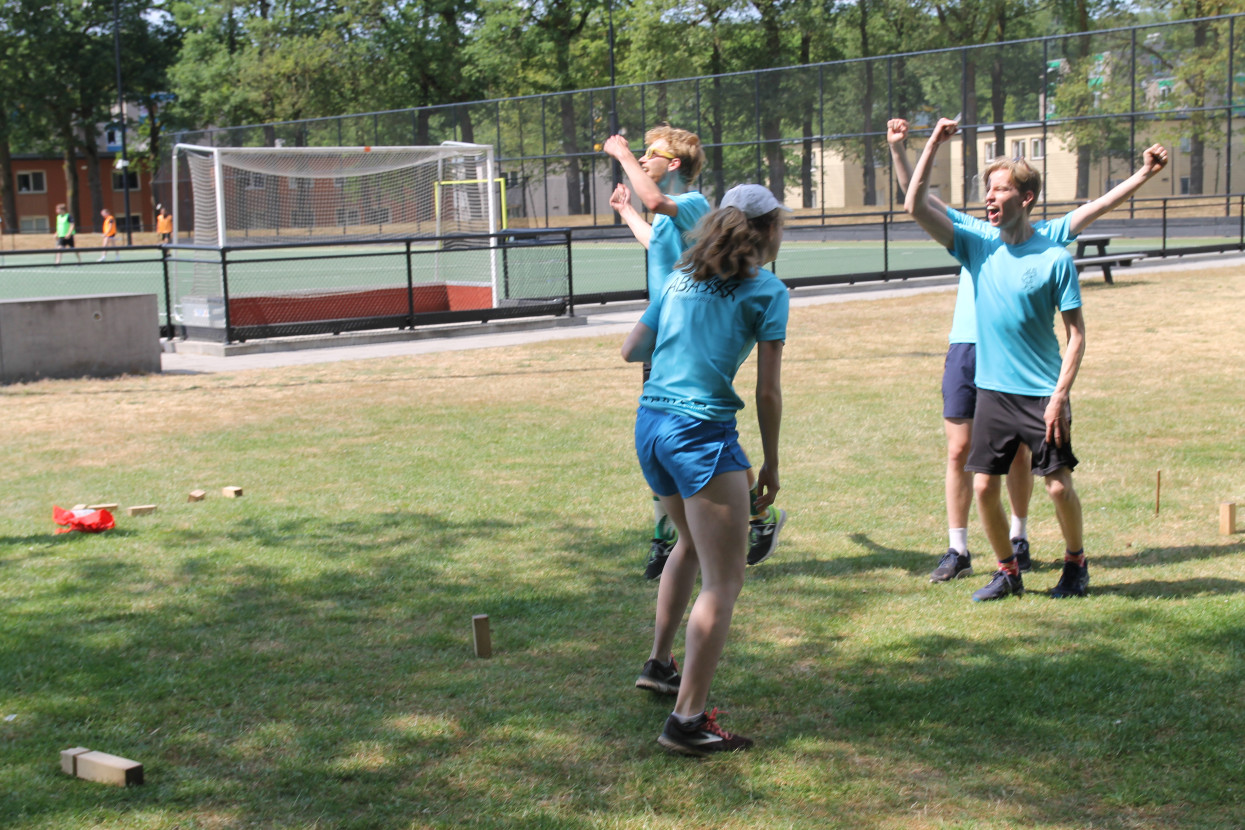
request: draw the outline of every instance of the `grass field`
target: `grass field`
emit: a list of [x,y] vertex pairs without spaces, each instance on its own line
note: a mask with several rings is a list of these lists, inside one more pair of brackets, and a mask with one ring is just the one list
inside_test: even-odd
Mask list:
[[[775,557],[750,571],[710,703],[729,711],[724,724],[758,741],[754,752],[698,763],[666,755],[654,741],[671,703],[632,688],[650,644],[655,585],[641,578],[651,514],[630,444],[640,370],[618,359],[619,337],[561,340],[510,348],[217,374],[43,382],[0,389],[5,464],[0,479],[0,826],[7,828],[569,828],[1239,828],[1245,779],[1245,535],[1219,535],[1219,502],[1245,502],[1244,284],[1235,269],[1120,275],[1115,286],[1085,283],[1088,352],[1072,398],[1092,590],[1087,600],[1051,601],[1061,549],[1052,507],[1038,489],[1029,519],[1036,565],[1026,597],[978,606],[968,600],[990,566],[976,518],[970,536],[981,577],[935,586],[925,577],[945,548],[939,379],[954,297],[950,293],[794,308],[785,352],[782,503],[791,515]],[[60,773],[59,751],[81,745],[144,762],[146,785],[117,790]],[[52,506],[106,501],[160,506],[101,535],[53,535]],[[471,616],[491,615],[494,657],[473,657]],[[752,406],[740,416],[745,448],[757,447]],[[221,498],[224,485],[243,486],[243,499]],[[193,488],[208,490],[206,502],[186,503]],[[750,400],[749,363],[739,385]]]

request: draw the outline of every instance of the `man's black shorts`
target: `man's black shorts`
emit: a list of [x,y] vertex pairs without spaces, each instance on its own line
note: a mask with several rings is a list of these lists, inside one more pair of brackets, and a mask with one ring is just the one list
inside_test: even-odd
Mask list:
[[[1078,462],[1072,451],[1070,439],[1061,447],[1046,443],[1044,414],[1050,397],[1033,397],[982,389],[978,390],[969,457],[965,466],[965,470],[993,475],[1006,475],[1020,444],[1027,444],[1032,452],[1032,472],[1038,476],[1045,476],[1064,467],[1074,470]],[[1070,406],[1067,420],[1071,423]]]
[[74,236],[73,235],[65,237],[57,237],[56,242],[56,247],[61,248],[75,248]]

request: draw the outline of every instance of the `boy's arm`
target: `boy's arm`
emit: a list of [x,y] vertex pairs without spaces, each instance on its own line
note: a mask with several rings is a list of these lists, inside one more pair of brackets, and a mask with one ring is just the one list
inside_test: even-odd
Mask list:
[[[906,193],[909,187],[912,177],[912,169],[906,150],[906,142],[909,126],[907,121],[903,119],[890,119],[887,126],[887,139],[890,149],[893,167],[897,182],[902,190]],[[946,204],[931,194],[928,198],[939,211],[945,212]]]
[[603,150],[619,162],[635,195],[639,197],[646,209],[653,213],[660,213],[674,217],[678,211],[677,204],[660,190],[657,185],[646,173],[630,149],[627,140],[620,135],[614,135],[607,139],[603,146]]
[[635,209],[631,202],[631,193],[625,184],[619,183],[610,198],[610,205],[616,210],[635,236],[645,249],[649,249],[652,232],[652,228]]
[[942,117],[935,127],[914,169],[905,200],[905,209],[935,241],[947,248],[951,248],[954,243],[954,227],[945,210],[939,210],[929,202],[929,176],[938,147],[952,137],[958,129],[958,122]]
[[1156,143],[1143,152],[1143,164],[1130,177],[1098,198],[1077,208],[1069,214],[1070,233],[1074,236],[1078,235],[1099,218],[1117,207],[1129,198],[1146,182],[1155,176],[1168,163],[1168,153],[1162,145]]
[[1056,387],[1049,400],[1044,416],[1046,427],[1046,441],[1061,447],[1070,440],[1070,390],[1079,370],[1085,350],[1085,327],[1082,308],[1078,307],[1060,313],[1065,325],[1067,341]]

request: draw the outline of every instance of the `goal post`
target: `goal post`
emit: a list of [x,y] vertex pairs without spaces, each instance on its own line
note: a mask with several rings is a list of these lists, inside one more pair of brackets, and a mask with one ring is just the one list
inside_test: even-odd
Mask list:
[[[251,246],[352,243],[400,244],[425,238],[430,251],[435,237],[453,233],[477,234],[480,252],[448,258],[435,257],[429,279],[490,296],[495,307],[500,300],[497,231],[505,225],[504,190],[499,193],[493,146],[461,142],[429,146],[295,147],[222,147],[178,143],[173,150],[174,242],[217,249],[222,263],[230,251]],[[175,294],[209,302],[222,301],[226,294],[223,267],[197,261],[184,267],[174,264]],[[305,278],[310,269],[286,274],[287,291],[368,289],[357,277],[345,285],[329,285],[323,276],[313,281]],[[230,271],[229,283],[234,284],[235,269]],[[178,191],[189,182],[189,193]]]
[[[437,236],[443,219],[437,202],[442,183],[496,180],[496,168],[492,146],[448,141],[438,146],[313,147],[212,147],[179,143],[174,149],[174,242],[187,237],[192,244],[222,247],[283,243],[302,239],[316,241],[412,238]],[[496,233],[501,207],[490,187],[479,198],[455,197],[456,216],[478,233]],[[192,189],[191,199],[181,199],[176,191],[184,170]]]

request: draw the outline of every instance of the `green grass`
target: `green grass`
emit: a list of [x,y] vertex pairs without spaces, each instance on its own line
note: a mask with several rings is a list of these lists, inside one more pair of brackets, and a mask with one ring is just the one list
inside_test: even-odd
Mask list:
[[[5,465],[0,480],[0,719],[0,778],[0,825],[9,828],[429,827],[666,828],[1222,828],[1239,826],[1245,735],[1245,536],[1218,535],[1218,502],[1245,501],[1245,416],[1240,385],[1245,287],[1235,272],[1207,270],[1085,284],[1088,354],[1072,398],[1093,596],[1059,603],[1041,594],[1057,580],[1059,528],[1039,487],[1029,521],[1037,566],[1023,598],[979,606],[968,599],[985,578],[932,586],[925,578],[945,546],[939,380],[952,294],[795,308],[785,354],[782,503],[791,515],[776,555],[749,573],[710,703],[729,711],[725,724],[758,741],[754,752],[698,763],[665,755],[654,740],[671,703],[631,688],[650,645],[655,586],[641,579],[650,512],[629,442],[640,370],[617,359],[618,338],[559,341],[505,349],[210,375],[43,382],[0,391]],[[144,762],[146,785],[126,790],[75,780],[59,772],[59,751],[79,744]],[[50,507],[102,501],[160,506],[101,535],[54,535]],[[494,657],[473,657],[471,616],[491,616]],[[990,559],[975,518],[970,537],[982,575]],[[740,418],[745,448],[757,447],[751,406]],[[246,488],[239,501],[218,495],[225,484]],[[1161,510],[1155,515],[1156,471],[1162,470]],[[208,490],[206,502],[186,503],[193,488]],[[739,384],[750,399],[750,363]]]

